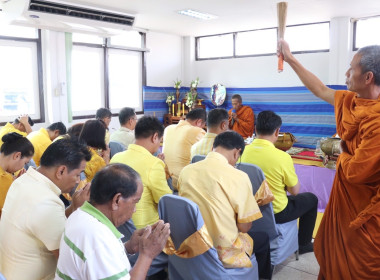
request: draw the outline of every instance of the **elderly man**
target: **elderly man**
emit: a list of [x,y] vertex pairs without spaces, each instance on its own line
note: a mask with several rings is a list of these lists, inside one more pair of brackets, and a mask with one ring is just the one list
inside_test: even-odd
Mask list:
[[342,139],[342,152],[338,159],[335,178],[327,206],[315,240],[315,254],[320,266],[319,279],[380,279],[380,210],[380,175],[379,171],[380,161],[380,69],[380,46],[370,46],[359,49],[353,58],[346,74],[346,83],[349,91],[341,90],[336,91],[326,86],[314,75],[303,67],[300,63],[291,53],[288,44],[281,39],[279,46],[285,60],[293,69],[308,89],[318,97],[335,106],[335,112],[337,131]]
[[242,97],[238,94],[234,94],[232,97],[232,107],[229,111],[229,128],[234,131],[240,134],[244,138],[252,136],[254,131],[254,113],[251,107],[242,105]]
[[[300,254],[311,252],[313,251],[313,245],[311,241],[317,215],[318,198],[313,193],[299,193],[300,188],[300,184],[297,177],[292,159],[289,154],[278,149],[273,145],[277,140],[282,122],[281,117],[271,111],[263,111],[259,113],[256,122],[256,138],[251,144],[247,146],[241,158],[241,162],[254,164],[260,167],[264,173],[265,177],[274,196],[273,207],[276,223],[285,223],[300,218],[299,225],[298,241]],[[287,197],[287,190],[291,195]]]
[[209,111],[207,119],[207,132],[203,138],[191,147],[191,159],[196,155],[207,155],[212,149],[215,137],[219,134],[223,132],[228,130],[228,113],[225,109],[217,108]]
[[128,150],[118,153],[112,158],[111,163],[122,163],[131,167],[139,173],[144,187],[142,197],[136,207],[136,212],[133,214],[132,219],[137,229],[142,228],[155,223],[159,220],[157,205],[159,200],[163,195],[173,193],[169,187],[166,179],[165,168],[165,163],[159,158],[153,155],[158,151],[164,130],[162,123],[156,117],[148,116],[143,116],[138,122],[135,129],[135,144],[130,144]]
[[[67,222],[61,241],[59,259],[55,279],[145,279],[148,270],[152,261],[162,250],[170,234],[169,224],[164,224],[161,220],[155,224],[134,232],[131,239],[125,243],[121,242],[122,235],[116,228],[130,219],[143,192],[143,186],[140,178],[136,171],[123,164],[111,164],[97,173],[92,182],[90,200],[71,215]],[[135,265],[131,268],[126,254],[134,254],[139,251],[139,257]]]
[[35,152],[33,157],[34,163],[35,161],[36,166],[40,166],[40,160],[42,156],[42,155],[49,145],[58,137],[62,135],[66,134],[66,126],[61,122],[57,122],[50,125],[45,129],[46,128],[41,128],[37,131],[31,132],[27,137],[33,145],[35,150]]
[[13,132],[15,132],[25,137],[30,133],[32,132],[32,128],[31,128],[34,124],[33,120],[27,115],[21,115],[21,116],[15,119],[13,123],[8,123],[3,127],[0,130],[0,148],[3,143],[1,139],[4,135]]
[[134,143],[135,137],[134,131],[137,121],[137,117],[134,109],[133,108],[125,107],[120,110],[119,115],[120,128],[116,131],[111,134],[110,141],[117,142],[121,143],[127,150],[129,145],[130,144]]
[[174,124],[167,127],[164,132],[163,143],[163,152],[165,156],[165,161],[168,166],[169,171],[173,173],[172,177],[173,181],[173,187],[176,189],[178,177],[182,169],[191,162],[191,146],[202,139],[206,133],[203,129],[205,125],[207,117],[206,110],[198,108],[189,112],[186,116],[186,120],[181,120],[178,124]]
[[91,155],[86,146],[77,142],[62,139],[51,144],[46,150],[41,159],[41,167],[37,170],[29,168],[26,174],[14,181],[7,195],[3,209],[0,225],[0,270],[7,279],[18,280],[30,280],[53,279],[56,268],[60,241],[67,217],[89,197],[89,185],[73,195],[73,201],[70,207],[65,210],[63,202],[59,198],[59,194],[69,192],[79,183],[81,171],[85,169],[86,161],[90,160]]
[[267,233],[256,233],[252,236],[254,240],[254,247],[252,248],[252,239],[247,233],[252,226],[252,222],[262,216],[254,197],[250,180],[247,174],[234,167],[245,148],[244,140],[237,132],[227,131],[218,135],[213,144],[213,151],[208,154],[205,160],[186,166],[181,172],[178,183],[179,195],[188,198],[196,203],[199,207],[206,225],[222,263],[226,268],[239,267],[251,267],[250,255],[254,252],[258,263],[260,278],[271,279],[271,269],[269,239]]

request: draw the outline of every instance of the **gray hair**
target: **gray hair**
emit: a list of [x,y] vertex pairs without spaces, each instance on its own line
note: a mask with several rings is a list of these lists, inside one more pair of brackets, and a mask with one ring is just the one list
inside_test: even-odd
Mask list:
[[359,63],[362,69],[362,73],[369,72],[369,71],[373,73],[374,77],[374,82],[376,85],[380,85],[380,45],[370,45],[372,46],[368,46],[358,49],[358,53],[361,57],[360,59],[360,63]]

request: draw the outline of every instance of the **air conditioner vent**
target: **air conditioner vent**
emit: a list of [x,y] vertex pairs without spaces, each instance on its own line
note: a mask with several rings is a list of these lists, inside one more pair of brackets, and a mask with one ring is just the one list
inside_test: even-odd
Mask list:
[[92,9],[79,7],[57,3],[50,2],[38,0],[30,0],[29,7],[28,11],[33,12],[33,11],[37,12],[65,16],[93,20],[97,21],[124,25],[128,26],[132,26],[134,22],[134,17],[127,15],[113,13]]

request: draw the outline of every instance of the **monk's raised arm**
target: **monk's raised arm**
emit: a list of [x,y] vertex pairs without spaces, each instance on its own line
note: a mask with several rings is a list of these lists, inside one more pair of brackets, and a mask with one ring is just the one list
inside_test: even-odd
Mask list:
[[314,95],[331,104],[334,105],[335,90],[332,89],[323,84],[321,80],[312,73],[305,68],[292,54],[289,47],[288,43],[283,40],[279,40],[278,55],[281,51],[284,57],[284,60],[289,64],[296,73],[302,82]]

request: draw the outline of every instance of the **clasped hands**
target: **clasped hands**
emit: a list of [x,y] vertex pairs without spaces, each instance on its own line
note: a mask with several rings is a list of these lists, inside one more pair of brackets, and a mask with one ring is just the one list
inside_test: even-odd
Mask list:
[[142,229],[135,230],[132,235],[130,240],[125,243],[125,247],[128,254],[132,254],[139,253],[140,255],[144,255],[150,258],[150,259],[154,259],[163,249],[169,237],[170,233],[170,227],[169,223],[164,223],[161,219],[158,222],[150,226],[148,226]]

